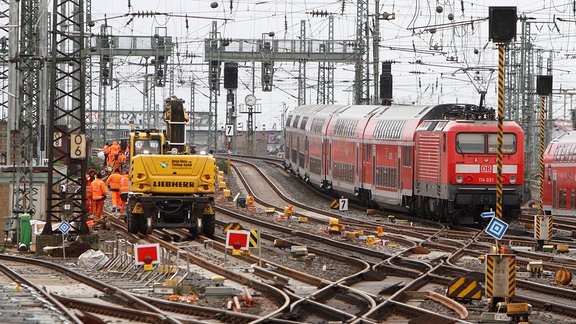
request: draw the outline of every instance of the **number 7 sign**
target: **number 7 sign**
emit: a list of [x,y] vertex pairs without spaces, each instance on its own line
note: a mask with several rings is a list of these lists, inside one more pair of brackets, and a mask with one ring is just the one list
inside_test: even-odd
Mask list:
[[225,127],[225,130],[226,134],[224,134],[228,137],[234,136],[234,132],[233,125],[229,124],[228,123]]
[[348,209],[348,199],[344,198],[340,198],[342,199],[339,199],[339,210],[342,211],[347,211]]

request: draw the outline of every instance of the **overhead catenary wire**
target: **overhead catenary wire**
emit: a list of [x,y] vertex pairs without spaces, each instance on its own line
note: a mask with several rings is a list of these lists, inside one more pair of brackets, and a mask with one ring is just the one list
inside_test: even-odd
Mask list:
[[[211,20],[218,21],[219,31],[222,37],[259,39],[263,32],[275,31],[278,38],[297,39],[300,35],[300,20],[306,20],[307,38],[324,39],[327,21],[319,17],[311,17],[312,10],[335,13],[335,38],[354,40],[355,2],[346,0],[329,2],[295,0],[280,3],[272,1],[251,2],[239,0],[232,1],[224,0],[219,1],[219,7],[216,11],[209,7],[210,2],[191,1],[157,1],[153,7],[143,2],[123,3],[121,9],[107,10],[108,22],[114,35],[137,35],[148,30],[138,26],[145,22],[166,26],[180,48],[180,55],[177,73],[185,79],[192,75],[205,80],[206,72],[199,65],[206,64],[203,58],[204,39],[208,37]],[[402,94],[411,88],[406,80],[415,76],[409,71],[415,67],[405,63],[418,60],[426,64],[420,67],[423,83],[435,83],[438,76],[442,77],[447,69],[451,72],[456,70],[463,74],[476,66],[494,64],[494,46],[488,46],[486,30],[488,8],[494,2],[486,1],[432,1],[424,3],[420,0],[413,3],[397,2],[380,2],[381,12],[395,12],[396,19],[382,22],[381,59],[394,59],[407,65],[397,65],[394,71],[396,84],[401,85],[396,93],[398,97],[410,98],[414,93]],[[555,60],[561,60],[563,69],[555,72],[563,76],[574,70],[576,50],[571,48],[574,26],[570,19],[574,20],[574,1],[561,3],[553,2],[523,4],[521,10],[525,14],[536,19],[548,19],[556,13],[559,32],[549,33],[547,29],[538,34],[535,43],[554,49]],[[296,87],[295,67],[276,62],[274,79],[283,90]],[[338,75],[351,66],[336,65],[335,87],[350,87],[337,80],[346,78]],[[448,99],[465,88],[457,85],[452,89],[445,85],[443,96]],[[307,85],[315,84],[316,68],[310,66],[306,81]],[[92,16],[100,22],[104,13],[97,7]],[[129,60],[117,58],[115,62],[115,69],[119,69]],[[161,19],[154,23],[153,17],[144,17],[146,12],[161,13],[154,18]],[[293,101],[293,96],[279,91],[278,100],[285,100],[285,95]],[[491,77],[482,70],[479,77],[490,83]],[[436,13],[436,5],[441,5],[445,8],[442,15]],[[429,28],[436,28],[438,37],[431,38]],[[447,21],[446,16],[451,11],[455,17],[452,21]],[[126,73],[129,82],[131,78],[138,78],[138,74]],[[202,82],[198,82],[197,92],[204,91]],[[461,82],[470,83],[472,75],[466,78],[461,78]],[[459,62],[446,61],[450,56],[457,57]],[[569,88],[570,81],[563,81],[563,87]],[[430,46],[437,42],[439,46],[437,50]],[[193,17],[209,17],[214,19],[199,19]],[[348,100],[347,94],[342,100]]]

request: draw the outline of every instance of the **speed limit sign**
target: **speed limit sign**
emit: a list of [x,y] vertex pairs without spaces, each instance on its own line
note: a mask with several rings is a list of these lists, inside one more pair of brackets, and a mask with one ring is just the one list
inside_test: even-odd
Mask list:
[[86,157],[86,135],[84,134],[72,134],[70,137],[70,157],[73,159],[85,159]]

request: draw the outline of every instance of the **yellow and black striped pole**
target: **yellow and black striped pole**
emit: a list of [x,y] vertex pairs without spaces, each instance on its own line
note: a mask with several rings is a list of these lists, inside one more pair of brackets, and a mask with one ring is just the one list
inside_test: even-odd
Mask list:
[[[497,168],[496,191],[496,208],[495,217],[501,220],[503,212],[502,199],[502,158],[503,131],[504,109],[504,56],[505,44],[498,44],[498,95],[497,141]],[[500,251],[500,242],[498,241],[498,251]]]
[[[537,240],[536,251],[540,251],[543,249],[544,241],[544,237],[551,241],[552,237],[552,215],[545,216],[543,203],[545,174],[544,171],[544,155],[546,135],[545,133],[546,121],[546,97],[552,94],[552,75],[541,75],[537,76],[536,91],[541,97],[540,126],[539,178],[539,188],[538,209],[538,213],[535,217],[535,233],[535,237]],[[542,235],[546,227],[540,228],[544,223],[548,228],[548,235]]]
[[540,141],[539,164],[539,179],[540,183],[539,192],[539,215],[544,215],[543,205],[544,185],[544,161],[545,139],[545,135],[546,101],[546,97],[542,95],[541,100],[540,125]]
[[[516,34],[516,24],[517,20],[516,7],[489,7],[489,36],[498,46],[498,103],[497,126],[497,165],[496,188],[496,205],[495,218],[502,221],[503,215],[503,194],[502,182],[503,156],[502,155],[504,111],[504,57],[505,45],[515,38]],[[503,301],[502,297],[496,297],[492,296],[490,311],[496,311],[498,301]],[[502,254],[502,248],[500,240],[496,239],[496,254]],[[487,275],[491,272],[487,270]]]

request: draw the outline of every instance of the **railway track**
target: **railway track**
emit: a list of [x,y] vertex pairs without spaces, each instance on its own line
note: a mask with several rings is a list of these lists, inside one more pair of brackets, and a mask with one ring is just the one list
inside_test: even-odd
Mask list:
[[[297,202],[277,195],[274,216],[262,211],[272,206],[268,199],[272,190],[258,173],[251,173],[246,188],[258,183],[265,197],[261,199],[255,195],[258,208],[240,208],[231,202],[220,201],[217,208],[220,229],[230,222],[238,222],[250,228],[259,228],[262,241],[262,255],[227,256],[226,265],[222,261],[224,237],[219,234],[213,239],[201,237],[191,242],[187,232],[176,230],[157,231],[147,237],[132,236],[124,232],[119,236],[128,246],[136,242],[155,242],[161,246],[182,271],[189,273],[195,272],[206,279],[218,275],[224,276],[238,296],[250,290],[258,307],[245,308],[242,313],[202,303],[173,302],[150,295],[151,285],[165,281],[167,274],[145,273],[140,269],[127,265],[128,249],[116,249],[117,253],[97,275],[94,271],[90,275],[112,287],[104,291],[125,291],[142,303],[150,303],[154,308],[130,307],[131,313],[120,316],[125,320],[154,314],[155,309],[174,321],[191,322],[239,323],[264,322],[274,323],[325,322],[368,323],[390,321],[450,321],[475,322],[486,308],[485,301],[469,304],[466,308],[443,295],[443,291],[455,277],[473,272],[481,274],[483,269],[466,268],[472,263],[479,264],[478,257],[493,248],[485,233],[476,229],[455,229],[407,222],[396,216],[395,221],[379,222],[361,212],[351,217],[328,210],[318,209],[310,211],[309,223],[301,223],[288,219],[280,220],[278,216],[285,206]],[[572,320],[574,312],[570,307],[574,297],[568,288],[555,289],[544,283],[535,284],[528,278],[518,280],[515,301],[531,303],[538,312]],[[387,245],[369,245],[357,234],[352,237],[326,231],[330,218],[337,218],[349,231],[378,236],[377,227],[382,227]],[[92,309],[96,303],[75,300],[74,297],[58,295],[56,301],[77,314],[107,319],[105,310]],[[303,244],[315,258],[311,267],[303,267],[305,257],[295,257],[287,247]],[[519,263],[536,257],[541,254],[525,255],[518,254]],[[563,259],[554,254],[545,263],[561,263]],[[519,237],[505,236],[504,243],[521,242]],[[113,226],[125,229],[124,222],[111,222]],[[274,241],[284,241],[284,250],[274,245]],[[317,272],[320,265],[327,265],[327,271]],[[572,267],[568,257],[564,267]],[[306,208],[304,203],[298,210],[298,214]],[[248,194],[256,193],[245,188]],[[296,259],[300,266],[293,266]]]
[[[52,310],[47,314],[56,314],[51,322],[57,322],[59,317],[64,324],[68,322],[77,323],[82,323],[89,318],[113,318],[117,323],[122,323],[122,320],[152,323],[183,323],[173,315],[167,314],[148,302],[140,299],[133,294],[84,275],[67,267],[36,259],[5,255],[0,255],[2,272],[16,282],[20,287],[25,286],[27,291],[36,293],[43,297],[36,300],[46,300],[47,309]],[[26,314],[31,318],[47,313],[45,308],[31,314]],[[20,298],[20,291],[15,289],[11,295],[16,299]]]
[[[422,275],[422,272],[431,267],[436,263],[442,263],[452,255],[459,255],[460,251],[476,251],[476,257],[481,254],[488,253],[492,247],[490,244],[483,244],[469,246],[469,242],[476,241],[482,242],[491,240],[486,240],[487,235],[476,229],[449,230],[440,228],[428,231],[424,230],[423,233],[415,233],[414,226],[407,226],[406,231],[399,229],[395,229],[399,235],[408,235],[415,245],[426,247],[430,250],[442,252],[444,255],[432,260],[428,260],[424,263],[430,262],[430,265],[409,265],[404,268],[419,269],[415,272],[414,276]],[[405,250],[397,255],[408,259],[412,257],[413,248]],[[252,179],[251,183],[265,182],[261,179],[257,180]],[[439,281],[441,286],[445,287],[448,282]],[[397,258],[388,256],[388,260],[398,260]],[[411,262],[403,260],[402,265],[406,265]],[[373,267],[375,270],[379,266],[383,267],[383,263]],[[528,296],[533,292],[524,291]],[[524,297],[518,297],[518,300],[525,300]],[[250,222],[250,216],[245,220]],[[564,314],[561,312],[556,312],[556,314]],[[387,231],[392,231],[390,226]],[[521,287],[525,283],[520,283]],[[568,309],[567,313],[572,312]],[[523,291],[523,288],[518,289]],[[535,302],[534,305],[539,305]],[[550,309],[555,307],[549,307]]]
[[[358,259],[373,259],[372,265],[376,264],[383,259],[394,259],[394,254],[387,254],[380,251],[376,251],[365,246],[355,245],[343,241],[339,239],[329,239],[308,233],[301,233],[291,228],[290,235],[295,236],[300,236],[297,242],[302,242],[305,238],[312,242],[322,241],[324,245],[328,244],[329,248],[324,250],[332,250],[337,249],[339,252],[334,253],[334,258],[342,254],[352,254]],[[379,285],[381,280],[388,274],[376,272],[369,268],[366,269],[342,278],[337,284],[330,285],[331,289],[325,289],[323,292],[337,291],[343,287],[347,287],[361,291],[360,289],[349,287],[346,284],[354,285],[358,287],[374,286]],[[247,188],[248,194],[254,195],[255,200],[260,203],[264,202],[265,207],[271,194],[266,195],[266,199],[259,199],[255,190],[251,190],[251,183],[259,184],[266,183],[270,184],[269,180],[264,181],[253,174],[246,176],[239,174],[239,179],[251,179],[251,181],[243,181]],[[412,269],[416,268],[420,271],[430,271],[429,267],[423,264],[409,260],[393,260],[390,268],[403,269],[408,268]],[[273,227],[275,232],[288,231],[285,225],[272,225],[270,221],[264,220],[260,222],[251,217],[238,216],[240,220],[271,229]],[[326,217],[332,217],[330,213],[320,210],[312,210],[323,215],[318,218],[321,224]],[[410,247],[416,246],[415,242],[399,237],[397,239]],[[368,293],[375,303],[379,298],[378,292],[374,292],[372,288],[372,292]],[[359,318],[364,314],[369,313],[372,310],[364,310],[360,313],[353,314]],[[294,202],[284,197],[281,203],[293,203],[298,206],[298,202]],[[314,300],[322,300],[323,293],[318,293],[320,296],[314,296]],[[353,219],[350,223],[360,224],[361,222]],[[420,232],[420,240],[424,237],[429,237],[429,234],[424,236]],[[271,189],[263,189],[262,192],[269,192]],[[300,208],[305,209],[305,205],[301,203]],[[409,231],[414,232],[413,226]],[[371,279],[375,281],[370,282],[366,279]],[[271,239],[278,239],[274,235]],[[403,271],[394,271],[398,274]],[[313,215],[310,218],[316,219]],[[370,308],[375,308],[376,304]],[[437,232],[437,229],[431,233]],[[405,273],[401,275],[405,277]]]

